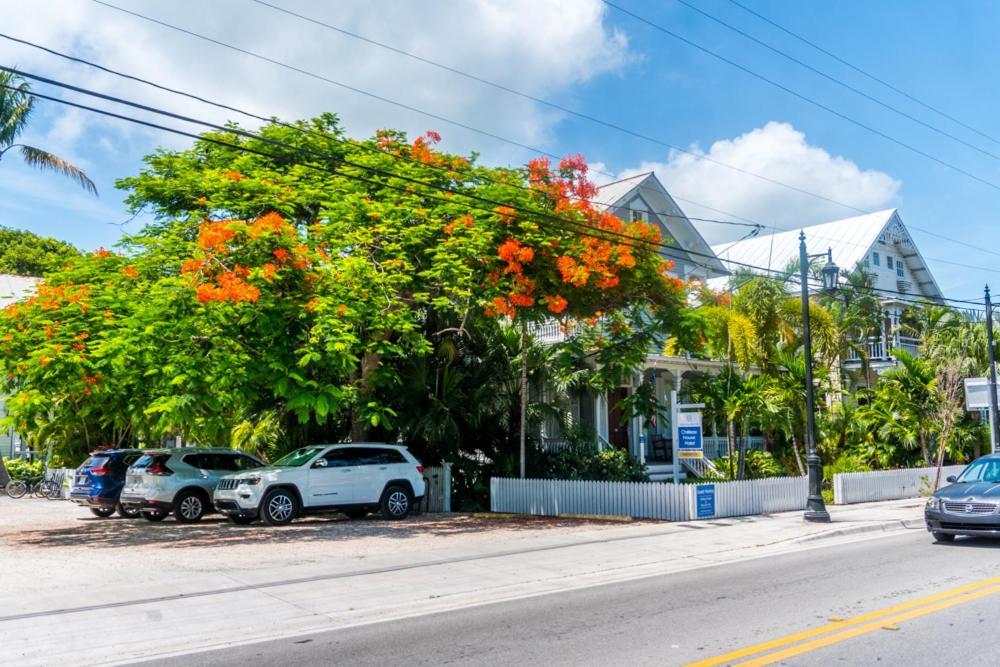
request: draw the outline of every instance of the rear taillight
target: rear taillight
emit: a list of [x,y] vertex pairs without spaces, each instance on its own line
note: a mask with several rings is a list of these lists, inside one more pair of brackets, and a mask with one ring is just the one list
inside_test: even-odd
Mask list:
[[103,467],[93,468],[88,472],[92,475],[96,475],[101,476],[107,474],[111,474],[111,470]]
[[150,475],[161,476],[165,476],[172,475],[173,471],[163,464],[157,463],[146,468],[146,474]]
[[424,468],[422,465],[418,465],[417,467],[416,465],[417,472],[421,474],[424,472]]

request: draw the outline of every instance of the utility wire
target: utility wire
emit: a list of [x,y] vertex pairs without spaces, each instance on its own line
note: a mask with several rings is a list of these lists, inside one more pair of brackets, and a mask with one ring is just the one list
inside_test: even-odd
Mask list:
[[605,4],[619,12],[631,17],[635,20],[686,44],[797,98],[888,141],[1000,192],[1000,185],[977,175],[892,136],[789,87],[719,53],[697,43],[651,20],[622,7],[610,0],[602,0]]
[[[982,148],[906,112],[847,83],[756,37],[685,0],[674,0],[677,2],[718,24],[822,77],[876,104],[932,131],[976,151],[996,160],[1000,160],[1000,155]],[[253,0],[259,2],[262,0]]]
[[900,95],[974,133],[999,145],[1000,140],[970,125],[905,91],[883,79],[850,62],[806,38],[736,0],[728,0],[735,6],[765,22],[825,55]]
[[[235,46],[193,31],[123,8],[102,0],[90,0],[98,4],[135,17],[243,54],[254,58],[383,102],[490,138],[522,149],[558,160],[561,157],[542,150],[479,128],[355,87],[240,47]],[[796,192],[861,213],[868,213],[868,211],[825,196],[742,168],[646,135],[639,135],[643,139],[656,144],[722,167],[778,186]]]
[[[730,165],[655,138],[646,136],[605,120],[588,115],[486,79],[431,60],[412,53],[291,11],[261,0],[250,0],[274,9],[317,24],[431,65],[551,107],[590,121],[612,128],[712,163],[864,214],[871,213],[866,210]],[[558,160],[559,156],[472,126],[353,87],[209,37],[112,4],[103,0],[91,0],[98,4],[191,36],[344,88],[352,91],[500,141],[524,149]],[[684,216],[689,220],[719,224],[737,225],[741,222],[768,227],[782,231],[790,230],[723,212],[701,203],[679,197],[672,197],[677,200],[738,218],[739,221]],[[994,252],[948,237],[941,237],[964,246],[1000,255]],[[651,211],[665,217],[681,217],[667,212]],[[934,235],[934,233],[908,224],[911,229]],[[612,173],[597,171],[607,176],[614,178]]]
[[[347,161],[340,156],[325,154],[262,137],[254,133],[229,126],[222,126],[57,81],[0,65],[0,70],[7,71],[52,85],[206,127],[222,132],[257,140],[302,154],[309,153],[318,156],[325,161],[331,160],[390,178],[397,178],[443,192],[461,196],[494,206],[509,206],[504,203],[437,184],[429,183],[384,170]],[[780,276],[788,282],[793,282],[783,272],[742,262],[720,258],[671,244],[641,240],[627,235],[595,227],[582,222],[529,209],[510,206],[512,210],[557,221],[583,235],[606,241],[611,237],[618,237],[614,242],[639,248],[656,247],[721,261],[732,266],[737,266],[774,276]],[[245,146],[191,133],[42,94],[31,92],[33,96],[156,129],[254,154],[274,160],[287,160],[287,156],[277,155]],[[297,163],[308,168],[317,169],[347,178],[398,191],[409,192],[406,188],[368,179],[336,170],[305,163]],[[690,257],[679,256],[660,251],[661,255],[682,261],[689,261],[710,270],[707,265],[693,262]],[[882,293],[899,295],[913,300],[913,294],[891,290],[877,289]],[[446,198],[423,194],[424,197],[450,203]],[[495,209],[470,206],[479,210],[494,213]],[[553,227],[551,223],[535,221],[542,226]],[[960,302],[942,297],[939,301]]]

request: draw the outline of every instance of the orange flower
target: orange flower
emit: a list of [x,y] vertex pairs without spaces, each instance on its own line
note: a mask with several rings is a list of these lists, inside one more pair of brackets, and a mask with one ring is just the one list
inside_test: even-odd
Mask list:
[[206,250],[212,250],[217,249],[223,246],[236,236],[236,232],[231,225],[231,221],[226,220],[222,221],[201,223],[199,230],[199,245]]
[[559,295],[548,297],[547,309],[551,312],[558,314],[563,312],[568,305],[567,300]]
[[262,272],[264,277],[268,282],[272,281],[275,277],[279,269],[278,266],[272,263],[265,263],[262,268]]
[[312,313],[316,312],[319,302],[319,297],[313,297],[305,306],[306,310]]
[[243,176],[240,172],[236,171],[228,171],[223,173],[223,177],[227,179],[231,180],[235,182],[242,180]]
[[283,263],[287,261],[290,257],[290,253],[287,249],[283,248],[278,248],[273,251],[274,256],[279,262]]
[[49,366],[52,360],[48,357],[43,355],[39,359],[39,364],[42,366]]
[[515,218],[515,211],[513,208],[505,206],[500,206],[495,209],[495,213],[500,217],[501,221],[508,224],[512,222]]
[[122,269],[122,274],[127,277],[132,278],[137,278],[139,274],[136,268],[131,266],[128,266]]

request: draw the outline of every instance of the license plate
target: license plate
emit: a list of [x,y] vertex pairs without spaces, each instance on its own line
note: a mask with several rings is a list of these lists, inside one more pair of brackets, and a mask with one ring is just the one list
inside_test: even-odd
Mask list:
[[89,486],[89,478],[85,476],[78,476],[76,479],[76,486]]

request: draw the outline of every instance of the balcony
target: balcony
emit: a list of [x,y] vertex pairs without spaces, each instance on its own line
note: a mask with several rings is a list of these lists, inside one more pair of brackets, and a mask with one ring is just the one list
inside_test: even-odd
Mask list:
[[[869,361],[895,361],[891,354],[892,349],[901,349],[911,354],[915,355],[919,353],[920,340],[915,338],[902,336],[894,336],[887,346],[884,340],[874,337],[870,338],[866,344],[866,350]],[[846,361],[862,361],[856,349],[851,348],[848,353]]]

